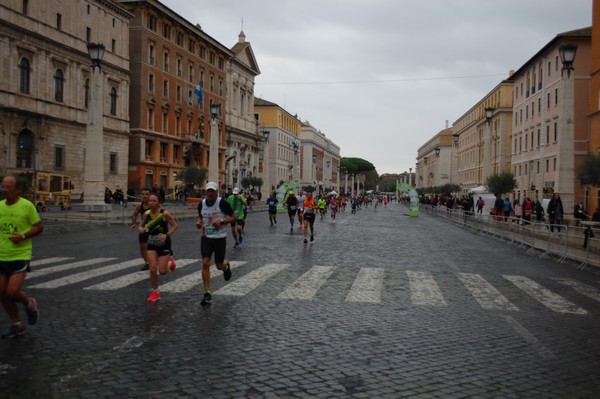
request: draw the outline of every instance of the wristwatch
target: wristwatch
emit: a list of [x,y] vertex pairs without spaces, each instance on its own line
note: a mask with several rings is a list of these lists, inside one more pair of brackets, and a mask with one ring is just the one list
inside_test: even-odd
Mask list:
[[224,224],[225,222],[224,218],[223,220],[222,218],[220,221],[221,224]]

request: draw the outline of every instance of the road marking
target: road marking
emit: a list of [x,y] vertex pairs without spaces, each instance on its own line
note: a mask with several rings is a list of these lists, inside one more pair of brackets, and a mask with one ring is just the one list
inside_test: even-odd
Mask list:
[[[172,292],[179,293],[187,291],[194,288],[202,287],[201,270],[201,266],[199,263],[197,274],[193,275],[188,275],[169,282],[160,286],[160,291],[165,292]],[[211,266],[211,280],[218,277],[222,277],[223,272]],[[230,266],[232,271],[248,262],[242,261],[230,261]],[[179,261],[176,262],[179,268]],[[198,291],[203,293],[203,288],[202,291]]]
[[513,329],[527,341],[538,352],[542,359],[549,360],[557,358],[555,354],[544,346],[539,340],[524,327],[511,317],[504,314],[504,318]]
[[514,305],[494,287],[478,274],[466,273],[457,273],[457,276],[480,305],[483,309],[494,310],[503,310],[518,311],[519,309]]
[[48,258],[36,260],[32,260],[30,263],[31,266],[38,266],[47,264],[51,263],[55,263],[70,260],[74,258],[72,257],[51,257],[53,258]]
[[104,262],[112,261],[118,259],[117,258],[110,258],[94,258],[82,261],[66,264],[50,267],[44,268],[36,271],[30,275],[28,275],[28,280],[42,276],[54,273],[71,270],[85,266],[96,264]]
[[290,267],[290,264],[267,264],[249,273],[216,291],[214,294],[238,296],[243,296],[248,294],[264,282],[275,275],[289,267]]
[[278,298],[287,299],[312,299],[320,288],[337,268],[332,266],[314,266],[297,279],[288,287],[278,295]]
[[136,265],[141,265],[140,259],[131,260],[106,266],[83,271],[75,274],[71,274],[60,278],[37,284],[30,286],[30,288],[58,288],[70,284],[74,284],[83,281],[105,274],[111,273],[117,271],[121,271],[126,268]]
[[431,273],[425,272],[406,271],[409,279],[411,294],[411,300],[414,305],[446,306],[447,304],[439,287],[435,281]]
[[383,287],[384,269],[382,268],[361,268],[345,300],[348,302],[356,302],[381,303],[381,295]]
[[569,286],[581,294],[595,300],[600,302],[600,291],[594,287],[579,282],[575,280],[563,278],[555,278],[554,280],[561,284]]
[[559,313],[564,313],[584,315],[588,313],[587,311],[578,307],[574,304],[568,301],[562,297],[546,289],[534,281],[524,276],[508,275],[502,276],[537,300],[549,309]]
[[[83,288],[86,290],[113,290],[120,289],[145,280],[149,280],[149,272],[136,270],[136,272],[125,275],[100,283]],[[176,259],[175,261],[178,269],[182,269],[188,265],[198,261],[198,259]],[[138,258],[137,263],[141,264]]]

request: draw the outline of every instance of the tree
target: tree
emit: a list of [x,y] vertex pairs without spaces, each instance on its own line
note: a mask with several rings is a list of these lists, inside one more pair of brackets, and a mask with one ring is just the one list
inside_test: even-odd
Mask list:
[[193,167],[195,166],[190,166],[181,171],[177,175],[177,179],[183,181],[186,186],[189,190],[193,191],[195,187],[201,187],[203,182],[206,178],[207,174],[207,169],[203,168]]
[[263,182],[262,178],[255,176],[247,176],[242,179],[241,182],[242,187],[246,188],[250,188],[252,190],[256,187],[260,188],[263,184]]
[[[342,173],[346,173],[352,176],[357,176],[357,175],[375,170],[375,166],[371,163],[361,158],[345,157],[340,158],[340,165]],[[362,186],[366,188],[365,183],[364,181]]]
[[596,155],[588,152],[585,156],[581,164],[577,167],[576,172],[576,177],[580,180],[582,184],[587,185],[596,186],[600,186],[600,155]]
[[517,187],[517,183],[514,175],[510,172],[505,171],[498,175],[493,175],[488,177],[485,184],[486,187],[490,193],[501,194],[511,192]]

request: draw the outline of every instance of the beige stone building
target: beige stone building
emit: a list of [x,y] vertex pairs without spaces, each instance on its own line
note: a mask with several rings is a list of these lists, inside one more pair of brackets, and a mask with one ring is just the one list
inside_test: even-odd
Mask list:
[[[55,192],[59,185],[68,192],[71,187],[78,193],[83,188],[86,133],[90,92],[91,63],[86,43],[94,42],[103,44],[107,48],[101,64],[103,89],[104,163],[105,185],[113,189],[117,186],[125,187],[127,182],[127,153],[129,137],[129,26],[132,15],[116,2],[109,0],[60,1],[56,0],[36,1],[0,0],[0,104],[0,173],[16,173],[26,175],[38,191],[48,193],[50,188]],[[61,178],[39,181],[40,172]],[[49,197],[38,194],[37,200]]]
[[[317,193],[324,192],[329,192],[334,189],[340,189],[340,147],[331,140],[322,132],[305,120],[301,125],[300,138],[301,143],[300,150],[300,174],[299,178],[301,187],[309,186],[315,187]],[[341,184],[347,183],[345,179]]]
[[[514,103],[512,147],[512,170],[517,180],[517,188],[514,194],[515,198],[521,200],[527,195],[533,199],[550,198],[554,192],[560,193],[563,203],[565,215],[573,213],[574,201],[583,201],[583,188],[575,178],[574,170],[588,150],[588,123],[587,118],[590,81],[591,28],[579,30],[558,34],[510,77],[514,82]],[[559,53],[559,47],[565,44],[576,44],[577,48],[573,71],[568,74],[562,71],[563,67]]]
[[452,157],[453,153],[452,144],[452,128],[447,127],[435,135],[418,149],[417,160],[415,167],[415,187],[426,190],[433,187],[437,187],[453,182],[451,181],[452,171]]
[[[131,137],[129,145],[129,186],[138,192],[142,188],[162,187],[169,196],[184,183],[175,179],[178,173],[188,166],[208,169],[211,128],[210,104],[220,105],[221,114],[218,118],[217,130],[218,138],[218,179],[221,186],[225,185],[225,157],[226,153],[225,126],[227,81],[227,65],[235,54],[201,29],[156,0],[119,0],[134,15],[130,32],[132,89],[130,98],[131,118]],[[198,97],[193,93],[202,81],[203,102],[199,104]],[[196,187],[201,187],[205,182],[198,182]]]
[[258,129],[258,125],[254,113],[254,94],[255,78],[261,73],[250,43],[246,39],[244,32],[240,32],[237,43],[231,49],[234,55],[229,62],[227,74],[227,101],[225,122],[227,153],[225,169],[225,183],[228,188],[242,187],[241,182],[245,177],[255,176],[264,178],[262,174],[264,149],[264,141],[262,133]]
[[501,82],[477,103],[452,124],[452,133],[456,140],[455,154],[458,177],[458,183],[461,188],[461,194],[468,194],[470,190],[485,184],[488,177],[506,171],[510,171],[511,155],[510,151],[512,119],[513,83],[509,79]]

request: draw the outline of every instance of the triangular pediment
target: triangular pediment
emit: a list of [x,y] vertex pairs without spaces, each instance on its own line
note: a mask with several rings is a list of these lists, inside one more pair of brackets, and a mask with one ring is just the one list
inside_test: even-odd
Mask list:
[[232,47],[232,51],[234,52],[236,60],[254,72],[255,76],[260,74],[260,70],[256,59],[253,52],[250,42],[244,42],[242,43],[238,43]]

